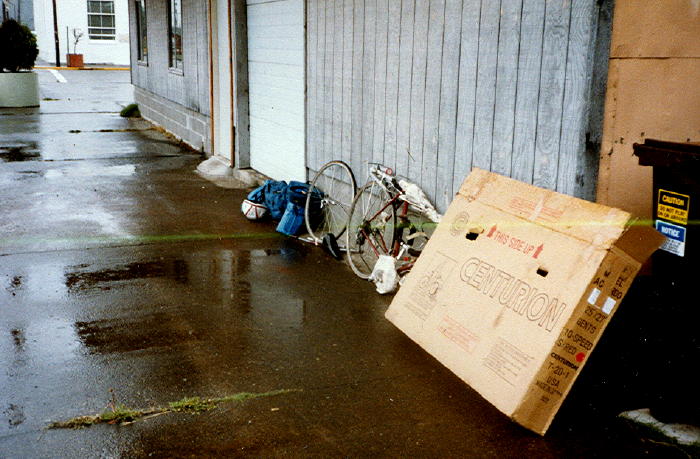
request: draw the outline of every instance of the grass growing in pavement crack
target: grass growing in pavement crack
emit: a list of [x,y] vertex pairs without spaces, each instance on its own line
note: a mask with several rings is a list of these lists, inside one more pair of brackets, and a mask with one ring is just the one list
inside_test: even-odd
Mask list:
[[170,411],[178,412],[199,413],[211,410],[217,406],[213,399],[202,399],[199,397],[192,397],[190,398],[184,398],[178,401],[169,403],[169,407]]
[[123,425],[131,423],[139,419],[157,415],[175,412],[197,414],[216,409],[219,403],[234,402],[240,402],[250,399],[275,396],[302,391],[299,389],[284,389],[261,393],[243,392],[224,397],[212,398],[188,397],[169,403],[167,407],[154,407],[146,409],[133,409],[121,404],[110,403],[107,409],[98,414],[75,417],[65,421],[58,421],[48,424],[48,429],[77,429],[103,423]]

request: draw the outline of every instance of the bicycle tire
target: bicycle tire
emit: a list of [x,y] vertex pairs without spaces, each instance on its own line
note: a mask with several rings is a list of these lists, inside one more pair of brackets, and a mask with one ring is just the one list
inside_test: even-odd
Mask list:
[[304,211],[304,217],[307,230],[316,245],[321,244],[325,236],[330,233],[336,240],[341,238],[345,230],[349,216],[349,212],[357,190],[354,174],[348,165],[344,161],[334,160],[324,164],[315,175],[307,194]]
[[362,279],[368,279],[379,256],[391,253],[394,242],[396,222],[395,211],[388,192],[374,182],[369,182],[358,191],[351,208],[347,226],[346,239],[346,259],[353,272]]

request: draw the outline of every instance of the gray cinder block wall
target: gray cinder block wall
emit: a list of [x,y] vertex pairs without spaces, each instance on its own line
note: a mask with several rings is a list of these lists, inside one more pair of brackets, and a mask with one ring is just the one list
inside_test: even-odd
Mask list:
[[195,149],[209,154],[211,144],[210,137],[209,117],[138,87],[134,87],[135,102],[139,105],[139,109],[143,118],[163,128]]

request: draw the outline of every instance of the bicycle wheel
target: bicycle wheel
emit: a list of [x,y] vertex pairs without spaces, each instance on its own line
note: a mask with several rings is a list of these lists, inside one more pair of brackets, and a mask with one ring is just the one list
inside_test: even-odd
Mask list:
[[312,181],[305,205],[304,215],[307,231],[317,245],[321,243],[325,235],[332,234],[335,239],[339,239],[345,230],[349,216],[349,212],[356,192],[356,184],[353,173],[347,164],[341,161],[330,161],[322,166]]
[[346,236],[347,260],[352,270],[362,279],[368,279],[380,255],[391,254],[394,240],[396,220],[395,212],[391,198],[387,192],[375,182],[370,182],[360,189],[351,207]]

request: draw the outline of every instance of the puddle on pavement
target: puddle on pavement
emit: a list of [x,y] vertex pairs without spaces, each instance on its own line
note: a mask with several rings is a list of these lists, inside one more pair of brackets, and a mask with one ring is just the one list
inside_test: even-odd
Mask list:
[[[107,290],[112,287],[111,283],[131,280],[157,278],[167,278],[185,284],[190,282],[190,275],[187,261],[181,259],[169,260],[165,259],[131,263],[110,268],[94,271],[85,270],[90,265],[81,265],[68,267],[73,270],[65,273],[65,284],[71,292],[93,289]],[[296,262],[305,255],[293,247],[278,249],[257,249],[249,251],[237,251],[227,257],[234,267],[235,278],[232,286],[236,294],[244,298],[249,298],[251,288],[249,282],[239,279],[239,276],[247,274],[250,269],[250,262],[251,258],[279,256],[283,260],[289,263]]]
[[93,289],[107,290],[112,287],[111,283],[131,280],[155,278],[169,278],[181,283],[188,283],[188,266],[184,260],[161,260],[155,261],[132,263],[114,268],[95,271],[77,271],[65,273],[65,284],[71,292]]
[[35,160],[41,156],[35,143],[28,143],[26,144],[6,145],[0,146],[0,161],[9,162],[19,162]]
[[6,290],[14,294],[17,291],[21,289],[23,281],[23,277],[18,275],[17,275],[10,278],[8,284],[6,288]]
[[74,129],[67,131],[70,133],[86,133],[90,132],[107,133],[120,133],[133,132],[152,131],[156,129],[152,128],[124,128],[122,129],[110,129],[88,130],[82,130]]
[[155,313],[149,315],[131,318],[127,320],[107,319],[88,322],[76,322],[74,326],[79,340],[91,353],[100,354],[119,353],[163,347],[170,347],[189,342],[198,341],[199,337],[197,332],[188,327],[186,323],[177,320],[177,318],[163,313]]
[[250,251],[250,256],[257,257],[261,257],[279,255],[282,253],[282,249],[256,249]]
[[25,171],[20,171],[16,172],[21,175],[21,179],[27,179],[35,177],[42,176],[43,174],[42,172],[38,171],[27,170]]
[[255,249],[250,251],[250,257],[261,257],[278,256],[287,263],[293,263],[300,262],[306,255],[306,253],[301,251],[295,247],[290,246],[288,247],[283,247],[279,249]]
[[11,428],[15,427],[23,423],[26,418],[22,406],[17,405],[13,404],[9,404],[9,406],[3,411],[3,415],[7,418],[8,423]]
[[75,165],[69,168],[55,169],[48,169],[43,175],[48,179],[53,179],[65,177],[92,177],[99,176],[103,177],[107,176],[120,177],[126,177],[134,175],[136,172],[136,166],[132,164],[127,165],[105,166],[93,165],[89,166],[85,165]]
[[19,350],[23,348],[26,341],[26,339],[22,330],[18,329],[14,329],[10,331],[15,347]]

